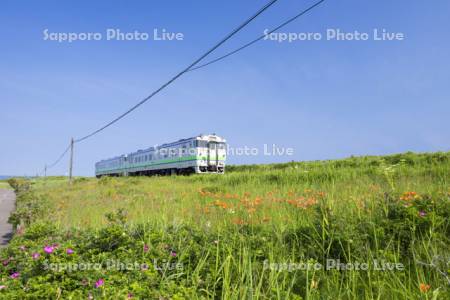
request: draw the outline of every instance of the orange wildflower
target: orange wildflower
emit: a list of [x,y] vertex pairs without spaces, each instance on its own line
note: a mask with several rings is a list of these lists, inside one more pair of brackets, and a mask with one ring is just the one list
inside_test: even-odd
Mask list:
[[432,287],[429,284],[421,283],[419,287],[420,287],[420,291],[423,293],[425,293]]
[[401,197],[400,195],[400,200],[407,201],[411,201],[415,200],[420,199],[420,197],[417,193],[413,191],[408,191],[410,192],[404,192]]
[[214,203],[215,206],[220,207],[224,209],[228,208],[227,207],[227,203],[226,203],[222,201],[216,200]]

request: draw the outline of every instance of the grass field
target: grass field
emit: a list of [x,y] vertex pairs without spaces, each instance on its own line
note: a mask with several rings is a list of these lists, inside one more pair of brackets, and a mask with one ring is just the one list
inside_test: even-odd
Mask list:
[[0,181],[0,189],[12,189],[11,186],[6,182],[8,181]]
[[[69,186],[65,177],[55,177],[22,182],[15,187],[19,194],[17,212],[10,218],[19,231],[10,246],[0,253],[3,261],[10,259],[1,272],[3,286],[0,295],[23,297],[41,295],[66,298],[159,299],[442,299],[450,297],[450,280],[448,274],[450,266],[450,153],[419,154],[407,153],[393,156],[351,158],[343,160],[252,166],[231,166],[225,175],[205,175],[162,177],[100,178],[78,178]],[[132,263],[138,262],[141,267],[128,270],[106,268],[110,259]],[[102,268],[75,271],[66,269],[68,263],[99,263]],[[52,263],[66,265],[58,270],[42,268]],[[53,247],[49,254],[45,247]]]

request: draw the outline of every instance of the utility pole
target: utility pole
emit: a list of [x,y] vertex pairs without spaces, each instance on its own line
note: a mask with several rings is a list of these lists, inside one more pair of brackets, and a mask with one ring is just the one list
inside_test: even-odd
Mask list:
[[47,173],[47,165],[45,165],[44,172],[44,179],[46,177]]
[[71,138],[70,149],[70,157],[69,174],[69,184],[72,184],[72,179],[73,163],[73,158],[74,144],[74,140],[75,139]]

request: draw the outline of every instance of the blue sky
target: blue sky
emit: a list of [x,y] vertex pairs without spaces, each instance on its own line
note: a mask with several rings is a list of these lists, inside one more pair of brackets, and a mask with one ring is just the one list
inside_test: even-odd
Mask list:
[[[329,0],[307,15],[284,28],[281,32],[318,32],[324,34],[327,29],[339,29],[345,32],[371,32],[375,29],[404,33],[404,41],[329,41],[324,38],[319,41],[280,42],[265,40],[223,61],[186,75],[129,116],[95,137],[76,145],[74,173],[78,175],[93,175],[94,163],[100,159],[203,133],[216,133],[226,138],[232,147],[256,147],[262,151],[264,143],[294,149],[294,156],[272,156],[230,157],[229,163],[259,163],[340,158],[352,155],[385,154],[409,151],[450,151],[449,53],[450,3],[444,0],[428,1],[397,0],[393,1]],[[0,133],[0,174],[32,175],[57,158],[72,137],[78,138],[91,132],[132,106],[186,66],[264,4],[268,0],[238,1],[174,0],[170,1],[137,1],[116,3],[112,1],[2,1],[0,12],[0,91],[0,119],[3,127]],[[152,33],[155,28],[184,34],[183,41],[81,41],[61,43],[43,40],[43,31],[58,32],[104,32],[109,28],[117,28],[124,32],[137,30]],[[276,4],[211,56],[216,57],[262,34],[264,29],[274,27],[315,1],[280,0]],[[68,163],[67,157],[48,174],[66,174]]]

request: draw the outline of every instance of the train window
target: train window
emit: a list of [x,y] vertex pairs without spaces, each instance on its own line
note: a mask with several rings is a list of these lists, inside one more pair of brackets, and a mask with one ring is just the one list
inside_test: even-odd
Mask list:
[[207,147],[207,141],[199,140],[197,142],[197,147]]

